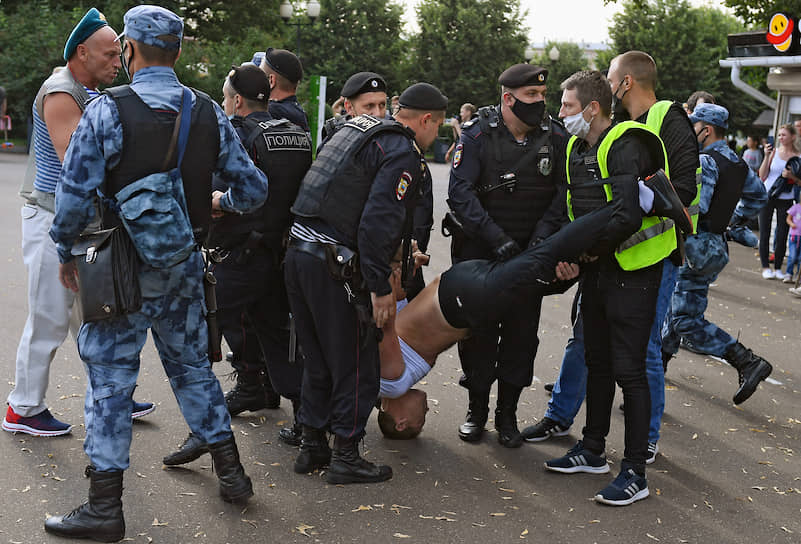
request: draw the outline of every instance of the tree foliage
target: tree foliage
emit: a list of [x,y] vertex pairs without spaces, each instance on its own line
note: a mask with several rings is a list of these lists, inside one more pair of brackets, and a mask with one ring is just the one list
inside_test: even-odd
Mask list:
[[[546,106],[549,112],[553,117],[557,117],[560,106],[562,92],[559,85],[571,75],[577,71],[589,69],[589,62],[581,46],[571,42],[548,42],[543,52],[531,59],[530,63],[548,68],[549,72],[548,79],[548,88],[546,96]],[[549,53],[555,46],[559,52],[559,58],[555,61],[550,60]]]
[[801,0],[724,0],[724,4],[732,9],[737,17],[743,20],[746,24],[751,26],[756,29],[767,28],[771,16],[778,12],[783,12],[797,16],[801,16]]
[[304,63],[310,73],[326,75],[328,79],[328,102],[335,100],[348,77],[359,71],[372,71],[382,75],[387,82],[389,94],[398,93],[404,88],[403,65],[405,61],[407,43],[401,35],[403,6],[391,0],[321,0],[321,15],[310,28],[304,30],[302,52]]
[[420,33],[414,40],[416,80],[424,80],[436,85],[449,97],[449,110],[456,112],[462,103],[470,102],[478,106],[499,102],[499,88],[497,79],[501,72],[513,64],[524,61],[524,51],[527,40],[523,27],[519,0],[424,0],[416,7]]
[[[695,90],[704,90],[713,94],[718,102],[730,110],[730,129],[750,131],[752,122],[764,106],[735,88],[730,81],[730,70],[719,67],[718,60],[727,57],[727,34],[745,30],[743,24],[735,18],[711,7],[693,7],[685,0],[624,0],[622,12],[615,15],[609,31],[612,48],[598,56],[599,66],[607,66],[613,57],[628,50],[639,50],[647,52],[654,58],[658,68],[657,97],[682,102]],[[759,77],[753,71],[749,77]]]

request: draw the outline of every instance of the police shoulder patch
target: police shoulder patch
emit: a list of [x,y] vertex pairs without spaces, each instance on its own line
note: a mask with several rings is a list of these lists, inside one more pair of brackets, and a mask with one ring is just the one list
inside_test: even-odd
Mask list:
[[404,171],[401,175],[396,190],[396,196],[398,201],[402,201],[412,181],[412,175],[408,171]]
[[462,143],[458,143],[456,147],[454,152],[453,161],[453,168],[458,168],[462,159],[463,145]]
[[377,125],[381,124],[381,120],[378,119],[369,115],[364,114],[356,117],[349,120],[345,125],[350,127],[355,128],[363,132],[366,132]]

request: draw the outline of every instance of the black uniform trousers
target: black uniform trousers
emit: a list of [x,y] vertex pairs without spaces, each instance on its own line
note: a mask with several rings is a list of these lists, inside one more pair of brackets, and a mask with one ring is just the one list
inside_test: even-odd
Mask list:
[[653,323],[662,270],[662,262],[643,269],[627,272],[618,267],[612,256],[606,256],[599,262],[585,267],[586,275],[583,281],[581,308],[584,323],[585,359],[588,371],[586,402],[586,424],[583,430],[584,445],[592,451],[601,452],[605,450],[605,439],[609,431],[616,383],[622,388],[625,407],[625,448],[622,469],[631,468],[644,474],[647,451],[650,414],[650,392],[646,374],[645,360],[650,331]]
[[285,276],[288,298],[295,321],[298,338],[304,353],[304,369],[299,420],[302,424],[321,429],[330,425],[331,432],[343,437],[362,438],[369,417],[378,397],[380,372],[377,336],[375,325],[366,330],[359,322],[355,308],[349,301],[343,282],[332,278],[323,259],[290,246],[285,257]]
[[289,309],[283,275],[280,264],[280,252],[259,246],[246,255],[242,249],[233,249],[222,262],[215,265],[213,271],[217,280],[218,323],[221,333],[234,354],[232,365],[237,372],[248,374],[265,374],[279,394],[293,401],[299,400],[303,371],[301,358],[289,365],[289,330],[288,325]]
[[[471,330],[471,335],[458,343],[458,351],[464,376],[460,381],[460,385],[477,393],[485,393],[489,391],[494,381],[499,380],[521,388],[532,385],[534,361],[539,343],[538,334],[542,297],[533,297],[523,306],[510,309],[501,321],[481,329]],[[477,258],[492,258],[487,252],[466,240],[458,258],[454,259],[454,263]]]

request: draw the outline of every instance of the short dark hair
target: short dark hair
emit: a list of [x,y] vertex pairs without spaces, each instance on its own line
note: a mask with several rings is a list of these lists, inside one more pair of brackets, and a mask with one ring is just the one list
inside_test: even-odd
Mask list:
[[594,70],[595,71],[583,70],[575,73],[561,83],[560,88],[563,90],[576,90],[577,97],[583,109],[593,100],[598,102],[604,116],[609,117],[611,113],[612,94],[609,81],[600,71]]
[[702,99],[704,103],[715,104],[715,100],[714,96],[710,93],[706,91],[696,91],[691,94],[686,103],[687,107],[690,111],[694,111],[698,103],[699,99]]
[[632,76],[642,87],[651,90],[655,90],[657,79],[657,68],[654,59],[648,54],[644,52],[633,50],[617,56],[614,60],[618,63],[619,73]]
[[135,54],[139,53],[146,62],[167,66],[173,66],[177,59],[181,49],[169,50],[140,42],[135,40],[131,40],[136,42],[136,50]]
[[396,430],[396,422],[393,416],[392,416],[383,410],[379,409],[377,419],[379,427],[383,435],[387,438],[397,440],[406,440],[414,438],[418,436],[422,430],[422,428],[415,428],[408,426],[402,431]]

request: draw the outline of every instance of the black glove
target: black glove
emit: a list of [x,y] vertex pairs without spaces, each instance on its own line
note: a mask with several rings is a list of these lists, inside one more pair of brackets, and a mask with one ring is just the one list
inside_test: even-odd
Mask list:
[[506,261],[513,257],[521,252],[519,245],[512,239],[507,236],[502,239],[500,243],[493,251],[497,260],[500,261]]

